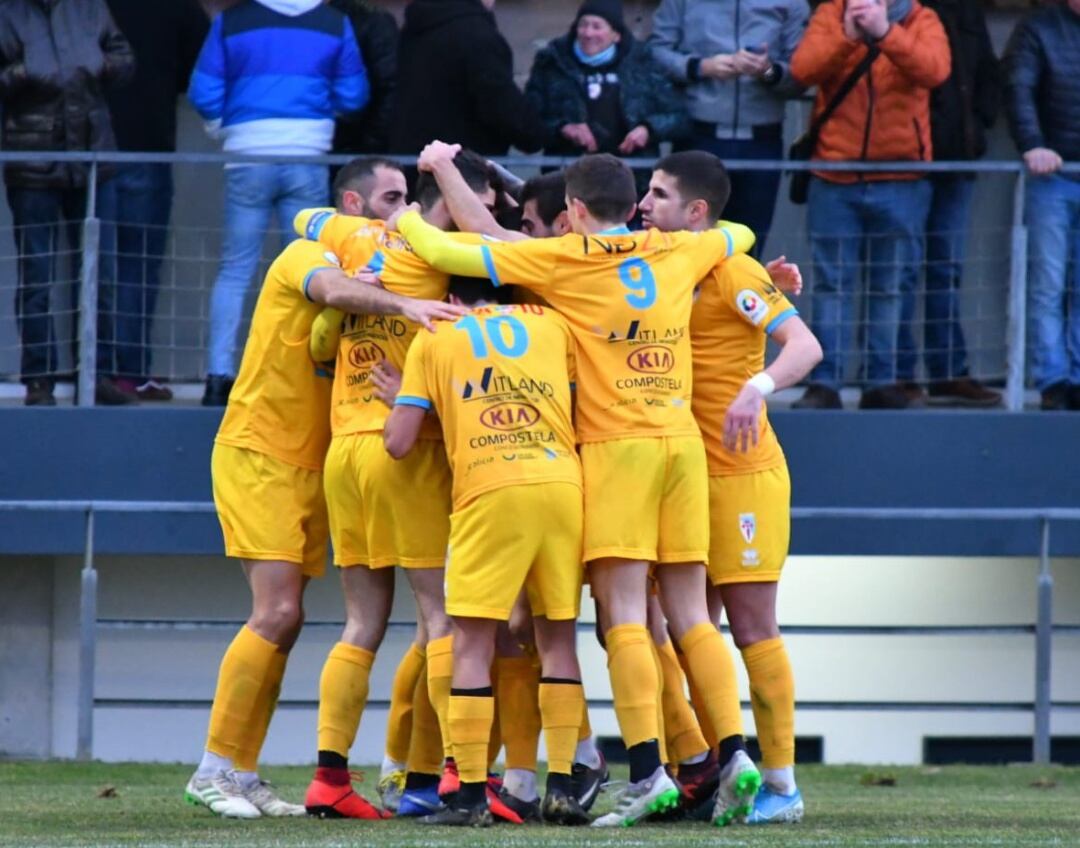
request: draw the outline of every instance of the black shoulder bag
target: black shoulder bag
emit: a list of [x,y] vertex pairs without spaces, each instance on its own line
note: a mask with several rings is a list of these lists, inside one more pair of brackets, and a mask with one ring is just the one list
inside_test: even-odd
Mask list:
[[[792,144],[788,152],[788,159],[794,161],[809,161],[814,153],[821,131],[825,124],[871,66],[881,52],[876,46],[870,46],[867,53],[841,85],[820,115],[813,121],[809,129]],[[807,202],[811,173],[808,169],[792,172],[789,190],[789,196],[792,203],[801,205]]]

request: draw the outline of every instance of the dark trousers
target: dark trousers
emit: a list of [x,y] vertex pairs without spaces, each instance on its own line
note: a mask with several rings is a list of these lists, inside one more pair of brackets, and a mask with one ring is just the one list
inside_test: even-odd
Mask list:
[[173,195],[172,167],[167,164],[140,164],[121,165],[113,181],[116,186],[117,285],[116,290],[116,354],[118,375],[142,382],[151,376],[151,336],[167,239]]
[[[74,282],[72,300],[67,307],[73,317],[72,352],[77,364],[78,306],[83,221],[86,213],[86,191],[81,189],[41,189],[7,187],[7,199],[12,212],[18,261],[18,283],[15,302],[15,311],[22,349],[21,374],[23,381],[55,376],[59,365],[51,290],[54,283],[62,279]],[[102,221],[99,264],[97,367],[100,374],[110,375],[114,369],[113,326],[114,234],[111,222],[115,219],[115,190],[111,181],[98,185],[96,213]],[[68,274],[63,278],[57,277],[57,261],[61,254],[61,225],[67,238],[64,253]]]
[[[771,227],[781,178],[780,170],[764,171],[730,170],[729,175],[731,182],[731,196],[722,214],[722,218],[746,225],[753,230],[757,239],[751,255],[760,259]],[[725,162],[732,160],[779,160],[783,158],[783,144],[778,130],[774,137],[749,140],[724,140],[702,130],[703,124],[689,140],[679,145],[680,150],[696,149],[712,153]]]

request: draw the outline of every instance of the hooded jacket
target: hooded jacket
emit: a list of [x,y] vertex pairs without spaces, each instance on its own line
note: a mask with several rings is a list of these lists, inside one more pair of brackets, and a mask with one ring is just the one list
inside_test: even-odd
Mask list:
[[[115,149],[115,140],[104,95],[104,86],[128,78],[135,66],[130,46],[113,21],[103,0],[8,0],[0,5],[0,101],[4,107],[0,143],[5,150],[100,151]],[[36,161],[7,164],[4,169],[6,185],[29,188],[84,188],[87,168],[80,165]]]
[[[913,0],[911,10],[903,20],[893,23],[884,37],[877,42],[880,54],[822,128],[812,159],[830,160],[899,161],[905,160],[926,161],[933,159],[929,115],[930,91],[948,78],[951,66],[949,46],[942,24],[934,12]],[[813,116],[819,115],[845,80],[864,57],[869,47],[862,41],[850,41],[844,34],[842,20],[844,0],[828,0],[815,10],[804,38],[792,57],[791,69],[794,77],[806,86],[819,86]],[[834,183],[851,183],[859,180],[916,179],[919,173],[883,173],[821,172],[815,175]]]
[[540,149],[545,130],[513,79],[513,58],[509,45],[497,29],[494,16],[477,0],[414,0],[406,8],[400,43],[397,106],[391,132],[391,148],[394,152],[417,153],[434,138],[461,144],[484,155],[504,155],[511,145],[528,152]]
[[318,0],[246,0],[215,17],[193,72],[188,98],[213,132],[222,131],[227,152],[293,155],[322,154],[331,148],[335,115],[358,111],[369,98],[369,86],[353,30],[346,16]]
[[[648,49],[624,28],[614,62],[596,69],[585,68],[575,57],[573,47],[577,35],[574,31],[552,41],[537,53],[526,88],[526,95],[545,126],[544,151],[550,155],[574,155],[582,151],[560,134],[564,125],[587,122],[587,76],[593,71],[617,73],[619,78],[619,98],[626,131],[642,124],[649,128],[650,144],[637,155],[645,156],[656,155],[660,142],[679,139],[689,134],[690,126],[684,96],[676,91]],[[614,152],[623,136],[606,127],[592,127],[593,133],[604,152]]]

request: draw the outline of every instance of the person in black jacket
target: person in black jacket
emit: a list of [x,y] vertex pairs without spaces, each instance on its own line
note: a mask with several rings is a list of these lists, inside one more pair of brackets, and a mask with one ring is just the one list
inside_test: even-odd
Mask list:
[[[129,76],[135,66],[131,50],[102,0],[8,0],[0,6],[0,101],[3,107],[0,147],[7,151],[104,151],[116,149],[104,88]],[[58,365],[54,326],[50,309],[50,288],[54,281],[60,221],[64,221],[69,248],[77,252],[87,204],[88,166],[38,160],[6,163],[4,173],[7,196],[14,220],[19,261],[16,314],[22,347],[21,376],[27,386],[26,405],[55,405],[53,387]],[[114,367],[111,312],[113,297],[113,256],[107,248],[113,238],[108,225],[102,227],[101,244],[97,360],[98,375],[112,375]],[[106,168],[99,168],[96,214],[106,223],[115,217],[114,187]],[[134,396],[121,390],[111,378],[100,376],[95,394],[98,403],[121,404],[134,400]]]
[[[968,173],[940,173],[931,175],[932,198],[926,228],[924,324],[924,360],[929,383],[929,400],[933,405],[994,406],[1001,402],[1001,393],[989,389],[969,376],[966,346],[960,319],[960,288],[975,175]],[[1000,67],[988,33],[981,0],[924,0],[924,5],[936,12],[943,23],[952,55],[951,74],[944,84],[931,92],[930,113],[933,157],[938,161],[975,160],[986,154],[986,130],[994,123],[1000,108],[1002,85]],[[914,381],[918,352],[912,327],[917,293],[912,286],[903,291],[897,357],[897,377],[916,403],[926,399],[921,388]]]
[[331,0],[331,5],[348,16],[352,24],[371,87],[371,97],[366,107],[360,112],[337,118],[332,151],[336,153],[364,154],[385,153],[389,148],[389,136],[393,114],[398,72],[398,27],[393,15],[376,7],[367,0]]
[[675,89],[646,46],[635,39],[625,26],[621,0],[587,0],[581,6],[567,34],[553,40],[537,53],[525,92],[545,126],[544,153],[551,155],[573,155],[602,152],[618,155],[656,156],[660,142],[674,140],[689,134],[690,123],[684,99]]
[[[131,44],[136,58],[135,74],[130,83],[110,90],[108,100],[120,151],[169,152],[176,150],[177,98],[185,92],[200,49],[209,28],[208,18],[195,0],[158,0],[151,5],[143,0],[107,0],[114,19]],[[143,400],[171,400],[172,391],[151,376],[151,336],[173,198],[172,166],[164,163],[133,163],[120,165],[114,179],[117,197],[116,222],[117,253],[116,340],[118,384]]]
[[417,154],[432,139],[444,139],[488,156],[505,154],[511,145],[529,153],[541,148],[544,130],[513,78],[513,58],[509,45],[498,30],[492,10],[496,0],[414,0],[407,7],[400,41],[397,103],[391,133],[391,151]]
[[[1026,183],[1025,222],[1028,229],[1028,340],[1032,377],[1040,393],[1043,410],[1080,410],[1080,193],[1080,173],[1060,173],[1063,161],[1080,161],[1080,0],[1069,0],[1059,5],[1037,10],[1017,25],[1006,52],[1008,79],[1007,111],[1012,135],[1030,174]],[[1066,317],[1066,291],[1071,303]],[[1072,257],[1071,281],[1069,264],[1070,252]]]

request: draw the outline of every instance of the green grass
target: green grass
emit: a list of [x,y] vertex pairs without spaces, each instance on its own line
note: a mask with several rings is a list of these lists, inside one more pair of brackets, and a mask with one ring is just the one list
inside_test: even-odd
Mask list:
[[[0,846],[224,846],[235,848],[342,846],[451,846],[525,848],[572,845],[651,846],[888,846],[1080,846],[1080,769],[1030,766],[918,768],[804,767],[798,770],[808,816],[801,825],[758,828],[736,827],[719,830],[703,824],[649,825],[619,831],[503,826],[484,831],[427,828],[408,821],[360,822],[300,819],[245,822],[219,820],[182,802],[182,791],[191,767],[179,765],[24,763],[0,763]],[[266,773],[285,798],[300,800],[312,770],[305,768],[274,768]],[[375,777],[370,771],[361,791],[373,798]],[[594,811],[606,810],[608,802],[603,796]],[[880,778],[895,778],[895,785],[882,786]]]

